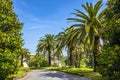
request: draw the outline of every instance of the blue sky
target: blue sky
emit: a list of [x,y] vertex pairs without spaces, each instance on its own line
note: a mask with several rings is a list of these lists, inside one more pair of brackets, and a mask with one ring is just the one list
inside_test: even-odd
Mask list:
[[[99,0],[12,0],[14,3],[14,10],[20,20],[20,21],[24,23],[23,30],[22,30],[24,42],[25,43],[24,47],[28,49],[33,54],[35,54],[36,47],[39,39],[45,35],[46,34],[57,34],[61,31],[63,31],[62,27],[63,28],[69,27],[71,24],[72,23],[67,23],[68,21],[66,19],[74,16],[69,13],[74,12],[74,8],[75,9],[83,10],[81,6],[81,4],[85,4],[87,2],[92,2],[93,4],[97,2]],[[107,0],[103,0],[104,5],[103,6],[102,8],[104,8]]]

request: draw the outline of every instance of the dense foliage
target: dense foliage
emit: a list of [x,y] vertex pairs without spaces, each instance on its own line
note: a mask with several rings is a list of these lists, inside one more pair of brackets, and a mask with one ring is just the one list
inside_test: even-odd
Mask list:
[[98,57],[99,67],[98,65],[98,70],[102,75],[102,76],[107,78],[109,80],[119,80],[120,72],[120,62],[119,64],[120,60],[120,47],[119,46],[115,46],[111,47],[105,46],[107,47],[102,47],[104,48],[100,51],[99,52]]
[[1,75],[0,75],[0,79],[4,80],[8,75],[13,74],[16,70],[18,61],[14,58],[16,58],[16,54],[15,53],[11,53],[9,50],[5,50],[4,54],[1,53],[0,56],[0,74],[3,74]]
[[13,74],[16,70],[16,69],[18,66],[18,62],[17,58],[18,58],[17,54],[19,53],[22,46],[22,43],[21,32],[20,32],[22,28],[22,24],[17,17],[18,16],[14,13],[12,5],[13,4],[11,0],[0,0],[0,80],[4,80],[6,79],[8,75]]
[[41,55],[34,55],[36,56],[32,56],[34,57],[30,59],[30,61],[29,66],[34,68],[34,67],[38,68],[43,67],[48,67],[48,60],[46,59]]
[[105,38],[109,41],[110,45],[119,45],[120,47],[120,37],[119,39],[120,35],[119,36],[120,32],[120,1],[118,0],[109,0],[107,4],[108,4],[108,8],[107,6],[105,14],[105,20],[104,18],[105,22],[105,26],[104,33],[103,34]]
[[99,51],[98,60],[99,63],[98,70],[102,75],[102,76],[107,78],[109,80],[119,80],[120,72],[120,62],[119,64],[120,60],[120,1],[118,0],[109,0],[107,3],[108,7],[106,9],[105,16],[104,20],[105,24],[104,32],[101,34],[103,34],[102,37],[104,37],[105,45],[103,46],[101,51]]

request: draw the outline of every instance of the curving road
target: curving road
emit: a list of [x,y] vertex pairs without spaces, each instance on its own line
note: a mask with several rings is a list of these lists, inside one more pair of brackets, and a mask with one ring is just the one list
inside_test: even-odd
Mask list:
[[32,72],[28,73],[26,77],[22,79],[18,79],[21,80],[92,80],[90,79],[89,79],[75,75],[70,74],[57,71],[53,71],[39,70],[33,70]]

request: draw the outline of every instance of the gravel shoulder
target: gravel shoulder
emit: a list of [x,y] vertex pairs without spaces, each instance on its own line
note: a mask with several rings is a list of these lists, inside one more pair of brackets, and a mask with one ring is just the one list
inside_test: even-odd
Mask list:
[[89,79],[75,75],[70,74],[57,71],[53,71],[43,70],[33,70],[27,74],[28,75],[23,78],[17,80],[92,80],[90,79]]

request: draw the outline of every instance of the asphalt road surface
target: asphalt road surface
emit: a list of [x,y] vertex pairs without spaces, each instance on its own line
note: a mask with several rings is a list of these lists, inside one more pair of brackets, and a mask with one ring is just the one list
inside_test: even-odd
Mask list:
[[27,74],[27,76],[26,76],[22,79],[18,79],[21,80],[92,80],[90,79],[89,79],[75,75],[70,74],[57,71],[53,71],[41,70],[33,70],[33,71]]

